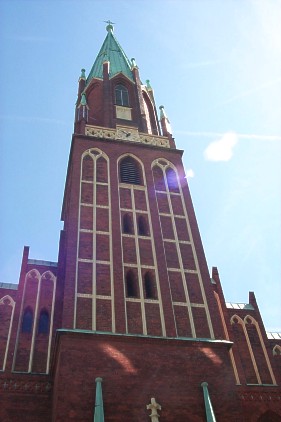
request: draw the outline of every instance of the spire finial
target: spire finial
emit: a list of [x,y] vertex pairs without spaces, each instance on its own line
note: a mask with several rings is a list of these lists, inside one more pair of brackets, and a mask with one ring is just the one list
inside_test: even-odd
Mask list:
[[107,23],[106,30],[109,32],[113,32],[114,29],[113,24],[115,23],[109,20],[103,22]]
[[84,67],[82,70],[81,68],[81,74],[80,78],[86,80],[85,71]]
[[132,68],[137,67],[135,58],[132,58],[131,60]]
[[167,118],[167,116],[163,105],[161,105],[160,107],[159,105],[160,113],[160,119],[165,118]]

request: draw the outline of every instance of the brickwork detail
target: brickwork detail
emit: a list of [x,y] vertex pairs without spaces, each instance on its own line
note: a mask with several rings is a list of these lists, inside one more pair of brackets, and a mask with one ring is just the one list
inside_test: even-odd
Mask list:
[[[274,375],[260,330],[258,322],[251,316],[247,315],[243,319],[236,315],[231,316],[231,322],[233,329],[234,336],[242,358],[242,365],[244,369],[247,383],[252,384],[271,384],[276,385],[276,380]],[[247,347],[245,350],[244,344],[246,341]],[[254,373],[250,372],[253,367]]]
[[51,392],[52,388],[52,384],[49,382],[36,380],[36,381],[12,379],[6,378],[1,378],[0,385],[1,386],[2,394],[6,392],[13,393],[19,393],[31,394],[29,393],[38,394],[45,394]]
[[78,234],[75,291],[76,296],[74,313],[75,315],[74,328],[115,332],[114,299],[112,258],[112,239],[110,190],[109,157],[98,148],[86,150],[82,155],[81,162],[80,197],[79,201]]
[[[202,337],[213,337],[213,330],[203,285],[201,279],[200,269],[197,263],[196,251],[193,244],[189,225],[187,212],[184,202],[181,185],[177,171],[173,164],[163,159],[159,159],[154,161],[152,166],[158,209],[160,217],[161,229],[169,278],[170,287],[172,294],[173,304],[176,323],[179,335],[183,336]],[[202,309],[194,309],[194,305],[202,306]],[[177,305],[179,301],[181,308]]]
[[[166,336],[166,332],[160,286],[152,223],[144,170],[141,161],[135,157],[131,156],[135,161],[139,169],[143,183],[142,185],[126,184],[119,182],[120,231],[122,234],[122,259],[123,265],[124,297],[126,306],[127,333],[134,332],[141,321],[141,334],[160,335]],[[135,280],[131,282],[136,283],[136,289],[132,295],[128,290],[128,274],[132,273]],[[124,227],[124,221],[131,222],[131,227]],[[145,282],[149,278],[150,283],[149,292]],[[132,305],[131,301],[138,302],[140,306]],[[125,157],[123,155],[119,160],[119,164]],[[132,325],[136,320],[136,328]],[[134,313],[138,310],[139,312],[138,316]]]
[[281,396],[280,392],[272,392],[274,391],[268,392],[264,392],[249,391],[238,394],[239,398],[244,401],[253,401],[258,402],[262,401],[267,402],[280,402],[281,404]]
[[[20,316],[20,326],[18,332],[13,364],[13,370],[23,372],[32,372],[49,373],[51,348],[56,288],[56,276],[50,271],[46,271],[42,274],[36,269],[31,269],[26,275],[24,285],[22,304]],[[40,334],[39,325],[40,315],[42,311],[46,312],[48,316],[47,331]],[[23,316],[28,309],[32,319],[30,329],[27,330],[23,329]]]

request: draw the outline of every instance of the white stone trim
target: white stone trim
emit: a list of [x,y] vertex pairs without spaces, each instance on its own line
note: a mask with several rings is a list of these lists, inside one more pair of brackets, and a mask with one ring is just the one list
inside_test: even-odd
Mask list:
[[[130,268],[135,268],[138,274],[139,292],[140,296],[143,330],[143,334],[147,336],[147,329],[145,307],[145,303],[155,303],[159,304],[159,309],[162,333],[163,336],[166,336],[166,330],[161,293],[157,263],[156,253],[153,234],[153,230],[148,196],[146,182],[144,167],[140,159],[131,154],[124,154],[118,158],[118,163],[117,172],[119,167],[119,162],[126,156],[132,156],[141,166],[144,185],[135,185],[119,183],[119,191],[120,223],[121,240],[126,237],[122,232],[122,220],[121,211],[126,212],[131,212],[133,221],[134,233],[131,237],[135,239],[136,256],[137,264],[125,264],[124,259],[123,242],[121,241],[122,246],[123,268],[124,292],[125,303],[131,299],[126,297],[125,274],[125,267]],[[143,269],[149,269],[153,270],[157,293],[157,300],[149,301],[144,296],[144,292],[142,272]],[[145,239],[151,242],[152,256],[154,264],[155,265],[151,266],[141,264],[139,243],[139,239]],[[137,215],[141,214],[147,215],[150,236],[144,236],[138,235],[137,220]],[[140,210],[136,208],[134,193],[137,189],[145,192],[146,206],[147,210]],[[128,208],[121,208],[120,192],[122,188],[130,190],[132,209]],[[127,309],[126,312],[126,331],[128,334],[127,313]],[[120,176],[117,173],[118,181]]]
[[168,137],[161,136],[144,133],[139,132],[137,128],[126,126],[122,126],[116,125],[116,129],[110,128],[106,128],[98,126],[86,125],[85,130],[85,135],[101,139],[114,140],[129,142],[139,143],[147,145],[150,145],[167,148],[170,148],[170,145]]
[[[80,297],[86,297],[92,300],[92,330],[96,332],[96,299],[111,300],[112,332],[115,332],[115,315],[114,294],[113,271],[113,257],[112,234],[111,196],[110,185],[110,161],[108,156],[101,150],[97,148],[89,148],[81,155],[80,168],[80,184],[79,203],[78,226],[77,249],[76,274],[75,281],[74,329],[76,328],[77,322],[77,299]],[[81,188],[84,181],[82,178],[83,164],[83,159],[87,154],[93,161],[94,170],[92,175],[93,181],[87,181],[93,185],[93,204],[86,204],[81,202]],[[90,263],[92,264],[92,294],[88,296],[80,296],[84,294],[78,292],[78,266],[79,262]],[[109,296],[97,295],[96,288],[96,269],[98,264],[103,264],[109,266],[110,276],[111,295]],[[79,258],[80,232],[85,232],[92,233],[93,251],[92,259]],[[97,260],[96,235],[106,235],[109,240],[109,261]],[[85,229],[81,229],[81,213],[80,211],[82,206],[89,206],[93,208],[93,225],[91,230]],[[96,209],[105,209],[109,210],[108,220],[109,227],[109,231],[97,230]],[[102,157],[106,161],[107,169],[107,182],[97,182],[97,160]],[[108,201],[108,205],[99,205],[96,203],[97,191],[97,186],[103,186],[107,187]]]
[[[179,248],[180,242],[178,238],[175,220],[177,218],[185,218],[186,223],[194,260],[199,283],[202,296],[205,307],[206,316],[211,339],[214,338],[214,333],[213,329],[206,297],[201,274],[196,249],[194,243],[188,215],[182,190],[182,188],[177,169],[171,162],[163,158],[159,158],[152,163],[152,172],[155,165],[162,169],[163,177],[166,191],[160,191],[156,190],[156,193],[165,193],[167,197],[170,213],[159,213],[160,216],[166,216],[171,218],[174,234],[180,269],[182,276],[183,285],[187,302],[187,306],[192,334],[196,338],[196,334],[188,291],[185,278],[185,270],[182,259],[180,247]],[[179,193],[170,192],[167,181],[166,169],[171,168],[175,173],[179,189]],[[171,197],[180,195],[184,214],[183,216],[173,214],[173,211]],[[158,206],[157,194],[156,197]],[[160,223],[161,225],[161,218]]]
[[15,308],[15,304],[16,304],[12,297],[8,295],[6,295],[0,299],[0,306],[3,305],[5,305],[5,301],[8,300],[9,300],[9,304],[8,305],[12,307],[12,309],[7,338],[5,352],[4,354],[2,367],[0,370],[1,371],[5,371],[6,364],[10,341],[11,333],[13,322]]

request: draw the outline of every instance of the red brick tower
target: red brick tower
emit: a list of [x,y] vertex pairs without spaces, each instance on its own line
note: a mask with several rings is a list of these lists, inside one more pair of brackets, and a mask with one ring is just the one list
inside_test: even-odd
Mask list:
[[68,167],[62,214],[64,225],[61,235],[58,263],[28,259],[28,247],[24,252],[19,286],[0,286],[0,384],[1,388],[0,421],[57,422],[71,421],[118,422],[126,420],[158,422],[160,413],[162,422],[209,421],[252,422],[281,421],[280,369],[281,339],[276,334],[267,337],[254,295],[250,295],[250,304],[225,304],[217,269],[210,277],[182,163],[182,151],[176,148],[168,119],[161,105],[159,126],[152,88],[148,81],[143,85],[134,59],[129,60],[113,34],[113,27],[109,21],[105,40],[87,79],[84,68],[80,77],[74,129]]
[[[179,384],[172,394],[180,397],[179,386],[184,390],[185,378],[177,379],[183,368],[177,364],[186,356],[197,356],[199,344],[207,355],[210,345],[218,348],[215,338],[223,338],[223,333],[197,225],[182,164],[182,152],[176,149],[168,120],[161,105],[161,130],[158,123],[152,89],[149,84],[142,85],[134,58],[129,60],[113,35],[113,28],[109,23],[106,38],[87,79],[83,69],[80,79],[75,124],[75,132],[72,142],[62,216],[65,223],[63,253],[65,264],[62,328],[58,357],[62,354],[72,355],[74,364],[85,357],[85,350],[92,350],[87,363],[87,373],[92,372],[91,383],[96,376],[104,377],[104,397],[108,415],[121,412],[117,405],[127,388],[130,392],[130,399],[138,409],[135,414],[137,420],[145,416],[145,406],[152,396],[172,398],[164,376],[164,371]],[[69,376],[75,368],[58,364],[58,381],[54,392],[57,397],[53,412],[58,419],[67,409],[63,406],[65,391],[61,397],[58,390],[62,379]],[[228,359],[229,341],[220,341],[218,353]],[[200,391],[200,382],[205,380],[201,371],[206,362],[199,365],[200,373],[196,386]],[[181,414],[184,410],[171,408],[168,412]],[[73,409],[76,419],[82,410]],[[194,407],[198,407],[197,398],[193,397]],[[143,366],[144,355],[150,357]],[[233,377],[230,366],[228,376]],[[202,391],[198,397],[203,402]],[[81,374],[84,380],[85,374],[82,369]],[[76,402],[79,406],[83,397]],[[68,395],[75,392],[70,389]]]
[[182,164],[182,151],[177,150],[164,111],[161,106],[161,133],[156,114],[156,108],[151,87],[141,83],[135,60],[129,61],[113,34],[113,26],[107,25],[108,34],[87,79],[83,69],[80,80],[75,123],[63,209],[63,219],[65,223],[65,281],[63,320],[62,325],[66,328],[144,335],[201,338],[221,337],[220,327],[216,326],[215,306],[207,267]]

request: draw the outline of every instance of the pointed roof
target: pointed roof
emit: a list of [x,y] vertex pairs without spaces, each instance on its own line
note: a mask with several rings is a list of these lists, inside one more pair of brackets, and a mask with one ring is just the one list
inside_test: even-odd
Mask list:
[[88,76],[86,84],[89,84],[92,78],[103,78],[103,63],[106,61],[110,62],[109,71],[109,76],[110,78],[117,74],[121,72],[131,80],[133,81],[133,74],[131,70],[131,63],[122,48],[113,34],[113,26],[109,23],[106,28],[107,32],[108,32],[106,37],[101,48],[92,68]]

